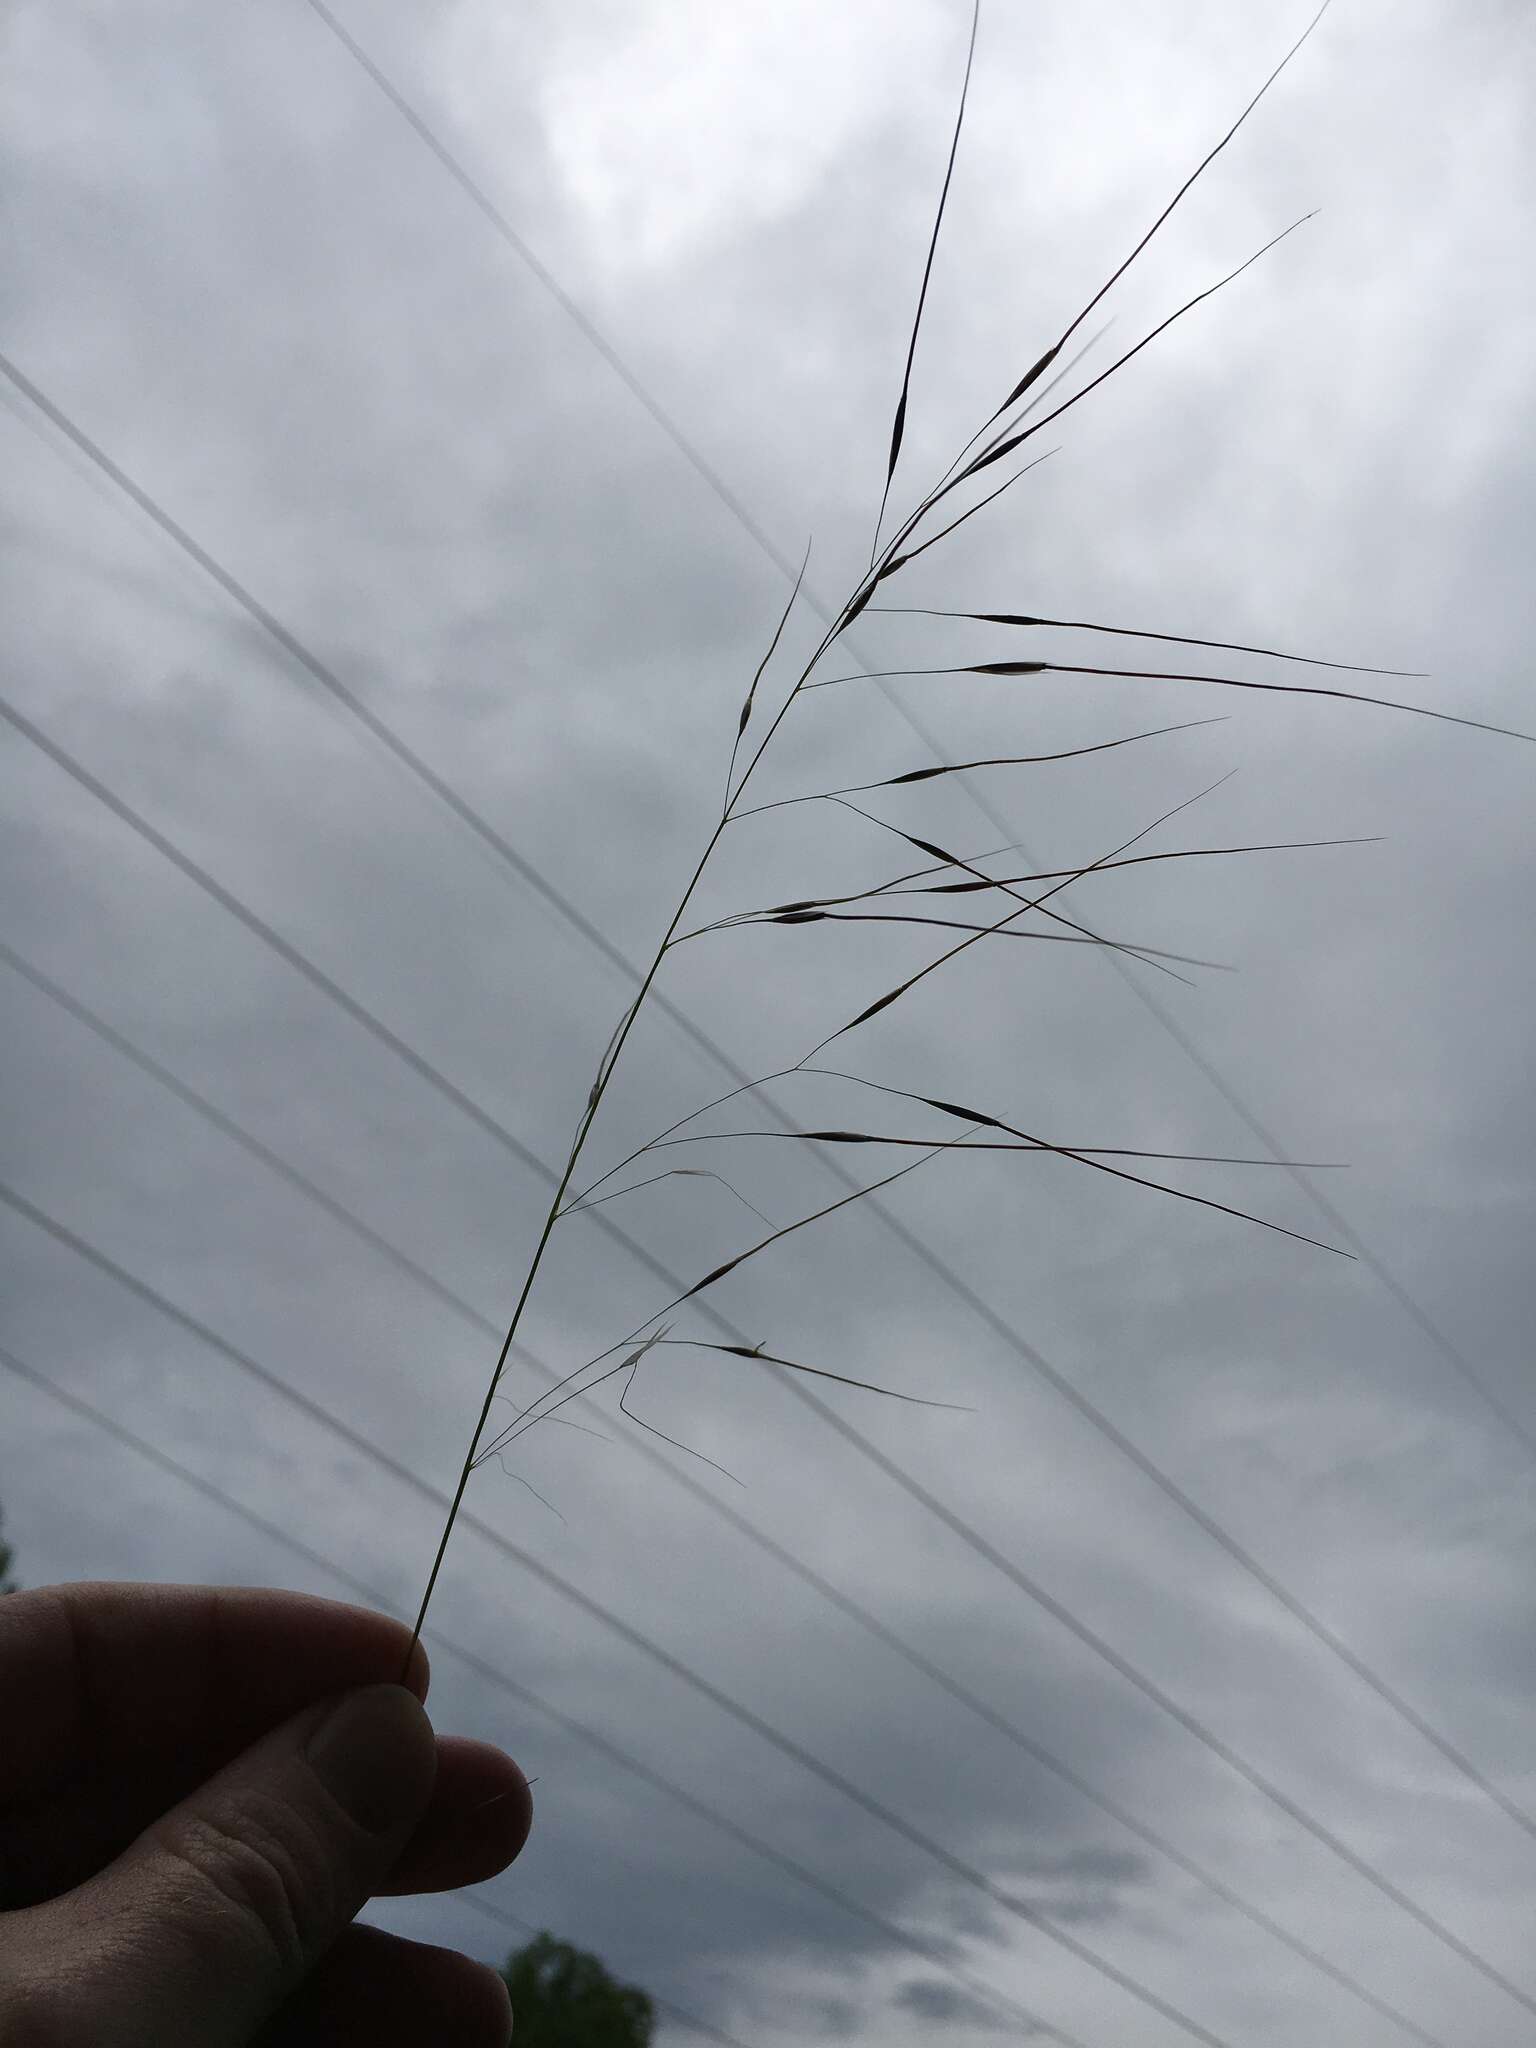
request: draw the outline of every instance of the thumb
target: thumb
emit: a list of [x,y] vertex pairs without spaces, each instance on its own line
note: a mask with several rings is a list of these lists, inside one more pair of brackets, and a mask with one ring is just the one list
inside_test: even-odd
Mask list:
[[416,1699],[400,1686],[378,1685],[342,1695],[296,1717],[248,1750],[140,1836],[114,1864],[55,1908],[69,1915],[68,1937],[54,1952],[69,1989],[61,2002],[82,2030],[65,2038],[171,2048],[238,2048],[297,1986],[374,1891],[379,1889],[427,1807],[437,1768],[432,1728]]

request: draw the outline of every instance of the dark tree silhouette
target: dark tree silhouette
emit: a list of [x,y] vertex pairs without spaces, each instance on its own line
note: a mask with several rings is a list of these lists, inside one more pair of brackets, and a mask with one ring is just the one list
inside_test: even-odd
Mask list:
[[655,2027],[652,2000],[639,1989],[619,1983],[596,1958],[544,1931],[510,1956],[502,1972],[513,2002],[517,2048],[649,2048]]
[[[17,1590],[16,1584],[10,1576],[10,1567],[13,1555],[11,1547],[0,1534],[0,1595],[8,1594]],[[0,1528],[3,1528],[4,1514],[0,1508]]]

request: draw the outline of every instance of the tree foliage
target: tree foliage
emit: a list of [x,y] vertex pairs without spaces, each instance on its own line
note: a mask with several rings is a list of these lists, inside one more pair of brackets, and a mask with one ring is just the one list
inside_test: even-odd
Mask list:
[[510,1991],[514,2013],[517,2048],[649,2048],[654,2031],[654,2007],[645,1992],[617,1981],[599,1960],[544,1931],[510,1956],[502,1973]]

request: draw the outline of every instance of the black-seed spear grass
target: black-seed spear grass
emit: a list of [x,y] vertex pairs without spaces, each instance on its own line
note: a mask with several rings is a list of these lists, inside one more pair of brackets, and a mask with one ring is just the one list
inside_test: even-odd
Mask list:
[[[742,702],[727,765],[722,806],[644,974],[602,1055],[523,1278],[467,1447],[413,1629],[412,1646],[421,1632],[471,1473],[568,1403],[618,1379],[621,1412],[687,1452],[628,1406],[639,1366],[660,1346],[685,1345],[925,1406],[946,1407],[768,1349],[674,1334],[671,1318],[749,1261],[938,1158],[971,1153],[1045,1154],[1318,1245],[1318,1241],[1249,1211],[1169,1184],[1139,1169],[1161,1162],[1254,1166],[1284,1162],[1050,1139],[1007,1117],[922,1089],[901,1089],[818,1061],[827,1047],[858,1031],[968,949],[996,938],[1049,940],[1114,949],[1170,974],[1178,964],[1207,966],[1136,939],[1111,939],[1051,906],[1052,899],[1095,876],[1151,863],[1233,857],[1363,842],[1333,839],[1131,852],[1148,836],[1210,791],[1190,796],[1085,865],[1001,875],[991,868],[1017,848],[960,855],[853,800],[921,788],[947,776],[1014,770],[1150,742],[1209,720],[1112,735],[1048,754],[1012,753],[934,764],[747,807],[742,801],[780,729],[808,692],[877,675],[1014,681],[1046,676],[1126,679],[1341,699],[1526,739],[1504,727],[1330,684],[1264,681],[1237,675],[1010,658],[818,677],[819,664],[862,615],[917,613],[1009,630],[1045,628],[1261,657],[1336,671],[1405,678],[1415,673],[1342,663],[1265,646],[1008,609],[970,611],[871,603],[909,565],[988,509],[1046,457],[1035,456],[930,532],[937,509],[1111,379],[1179,321],[1274,249],[1299,222],[1183,303],[1082,386],[1040,411],[1099,335],[1062,360],[1073,339],[1250,115],[1328,10],[1325,3],[1221,138],[1191,172],[1136,244],[881,542],[901,459],[923,319],[964,120],[977,36],[978,0],[944,178],[930,236],[899,389],[868,566],[765,722],[759,704],[806,575],[809,550]],[[727,1092],[675,1121],[577,1192],[577,1171],[637,1020],[671,951],[727,931],[853,920],[942,928],[954,938],[930,962],[872,1000],[793,1063]],[[487,1438],[505,1367],[552,1238],[564,1218],[679,1175],[712,1176],[767,1226],[766,1233],[718,1264],[595,1358],[588,1358]],[[744,819],[802,804],[831,804],[926,858],[872,886],[743,910],[686,930],[684,918],[725,834]],[[664,1156],[679,1147],[766,1139],[835,1148],[873,1148],[918,1155],[807,1214],[776,1226],[731,1182],[711,1168],[668,1164]],[[855,1127],[689,1131],[685,1128],[739,1097],[811,1076],[919,1106],[952,1127],[926,1135]],[[996,894],[1009,905],[989,921],[942,914],[947,896]],[[1061,929],[1020,931],[1020,921],[1037,914]],[[618,1187],[609,1184],[646,1162],[658,1170]]]

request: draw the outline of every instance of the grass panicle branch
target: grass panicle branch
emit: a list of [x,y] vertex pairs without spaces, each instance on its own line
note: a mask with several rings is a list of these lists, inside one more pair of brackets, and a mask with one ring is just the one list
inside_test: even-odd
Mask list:
[[980,0],[974,0],[965,67],[947,163],[924,264],[920,288],[909,340],[899,396],[894,413],[886,472],[871,550],[871,568],[878,552],[880,534],[902,447],[914,362],[962,131],[975,53],[980,14]]
[[935,667],[871,671],[859,670],[846,675],[819,679],[806,685],[810,690],[879,679],[924,678],[964,675],[1008,679],[1049,674],[1209,685],[1271,694],[1312,696],[1383,708],[1509,738],[1536,742],[1536,735],[1424,706],[1325,685],[1267,681],[1201,672],[1177,672],[1070,664],[1049,660],[1006,660]]
[[871,615],[940,617],[1021,628],[1047,628],[1104,634],[1230,652],[1254,654],[1295,664],[1358,674],[1382,675],[1399,679],[1425,680],[1423,672],[1402,670],[1320,659],[1264,646],[1113,625],[1095,621],[1067,619],[1008,612],[960,611],[918,606],[871,607]]

